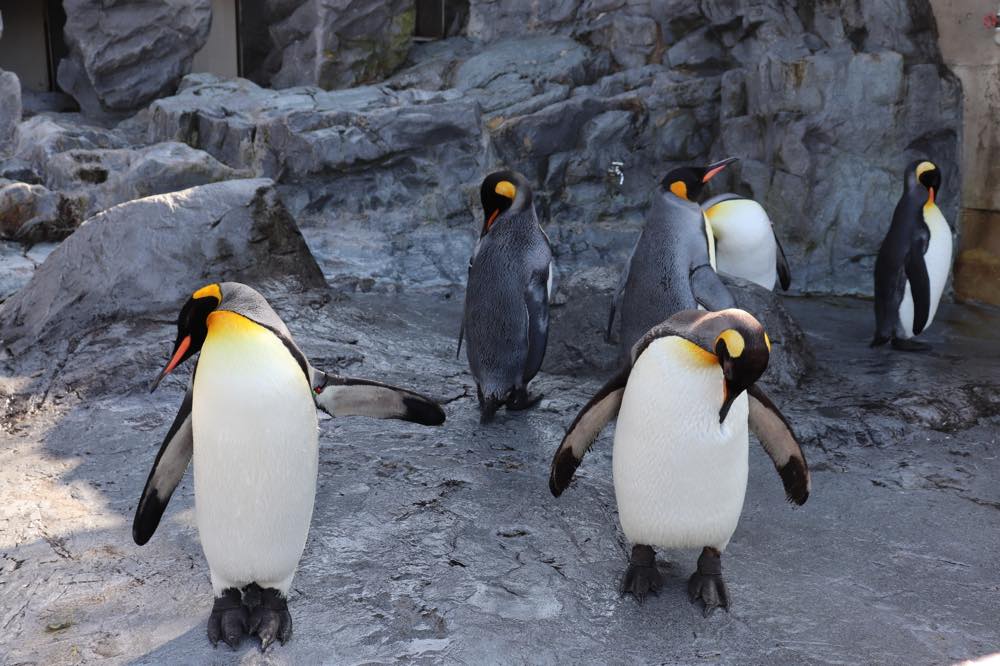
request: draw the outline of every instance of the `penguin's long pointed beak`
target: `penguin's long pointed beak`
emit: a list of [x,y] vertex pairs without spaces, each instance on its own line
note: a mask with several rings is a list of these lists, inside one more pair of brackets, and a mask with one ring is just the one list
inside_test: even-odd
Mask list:
[[705,167],[706,171],[702,179],[702,183],[706,183],[712,178],[724,169],[730,164],[740,159],[736,157],[730,157],[709,165]]
[[935,192],[933,187],[929,187],[931,188],[928,188],[928,195],[927,204],[934,204],[935,202]]
[[191,344],[191,336],[189,335],[182,339],[176,348],[173,355],[168,364],[160,374],[155,379],[151,384],[149,390],[150,393],[154,392],[164,378],[174,370],[184,356]]
[[723,424],[728,414],[733,403],[742,391],[734,390],[729,381],[725,379],[724,388],[724,400],[719,413],[719,421],[720,425]]

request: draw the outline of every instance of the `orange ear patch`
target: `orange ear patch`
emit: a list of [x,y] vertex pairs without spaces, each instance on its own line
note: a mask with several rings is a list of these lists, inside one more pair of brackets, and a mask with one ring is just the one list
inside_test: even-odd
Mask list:
[[203,287],[193,293],[192,298],[197,299],[211,296],[221,303],[222,299],[221,291],[219,285],[213,283]]
[[688,190],[686,184],[682,181],[675,181],[670,184],[670,191],[677,196],[683,199],[688,199]]

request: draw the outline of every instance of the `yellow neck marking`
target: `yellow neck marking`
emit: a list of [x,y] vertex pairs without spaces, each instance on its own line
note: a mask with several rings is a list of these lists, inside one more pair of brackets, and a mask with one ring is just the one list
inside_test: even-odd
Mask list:
[[678,338],[683,341],[683,349],[697,365],[708,366],[720,364],[718,358],[715,354],[705,350],[696,344],[683,338]]
[[207,318],[207,326],[209,330],[209,335],[216,336],[240,335],[266,333],[272,332],[248,318],[232,311],[224,310],[217,310],[210,313]]

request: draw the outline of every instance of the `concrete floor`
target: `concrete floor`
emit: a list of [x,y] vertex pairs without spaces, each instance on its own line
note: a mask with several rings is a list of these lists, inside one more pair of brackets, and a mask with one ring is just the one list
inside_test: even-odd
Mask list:
[[151,397],[144,388],[162,364],[174,334],[169,318],[134,321],[92,331],[73,349],[47,349],[17,362],[15,375],[0,380],[0,664],[149,663],[500,663],[943,664],[1000,652],[1000,455],[1000,312],[946,305],[925,338],[936,345],[932,354],[912,355],[869,349],[871,303],[846,299],[788,299],[788,307],[806,330],[818,363],[802,387],[773,395],[800,435],[813,473],[813,493],[805,507],[792,509],[767,456],[752,443],[750,481],[742,520],[723,561],[733,608],[704,619],[683,592],[697,552],[662,553],[667,588],[641,606],[616,592],[628,551],[615,518],[610,427],[580,468],[576,485],[556,501],[547,490],[548,463],[565,427],[603,378],[544,374],[535,382],[547,397],[536,411],[501,416],[491,427],[479,427],[471,378],[453,353],[460,303],[416,295],[368,296],[334,302],[276,300],[274,304],[316,366],[414,387],[447,402],[448,423],[442,429],[361,419],[321,420],[320,480],[311,533],[291,593],[294,639],[263,654],[249,640],[236,652],[210,646],[204,632],[212,595],[193,517],[193,486],[189,473],[178,489],[154,538],[141,549],[130,540],[131,517],[153,458],[181,397],[187,375],[173,378]]

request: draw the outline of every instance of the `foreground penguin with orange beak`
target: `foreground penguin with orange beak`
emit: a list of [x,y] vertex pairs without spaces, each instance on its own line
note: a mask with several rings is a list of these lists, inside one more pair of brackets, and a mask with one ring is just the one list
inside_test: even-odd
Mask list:
[[676,312],[701,306],[711,311],[735,306],[735,300],[716,274],[715,241],[710,225],[697,201],[705,184],[737,158],[729,158],[704,167],[682,167],[669,172],[653,195],[646,222],[622,275],[609,315],[606,339],[610,339],[616,311],[621,311],[621,351],[624,359],[634,345],[648,330]]
[[759,322],[743,310],[729,309],[717,312],[683,310],[649,331],[632,349],[629,364],[586,404],[569,428],[551,463],[550,490],[557,497],[567,488],[581,460],[608,421],[617,418],[613,454],[613,477],[620,522],[626,538],[634,545],[621,590],[631,593],[641,602],[647,593],[660,590],[663,580],[656,565],[654,548],[702,548],[696,570],[687,583],[691,602],[702,601],[706,615],[719,606],[728,609],[731,600],[722,576],[721,556],[735,531],[743,507],[748,475],[748,429],[754,432],[775,464],[789,500],[802,505],[810,493],[810,478],[805,459],[788,422],[755,383],[767,367],[771,345]]
[[371,381],[338,377],[313,368],[296,345],[285,325],[260,293],[241,283],[227,282],[205,286],[194,293],[180,311],[176,341],[170,362],[151,385],[151,392],[167,374],[196,353],[201,353],[185,398],[157,456],[139,502],[133,525],[134,542],[143,546],[154,533],[172,494],[193,456],[196,516],[200,540],[209,566],[215,601],[208,623],[208,637],[214,646],[221,639],[235,649],[246,633],[259,636],[262,651],[276,639],[284,644],[293,631],[286,596],[305,544],[314,504],[318,465],[317,407],[336,417],[354,415],[407,420],[426,425],[440,425],[446,417],[437,403],[416,393]]

